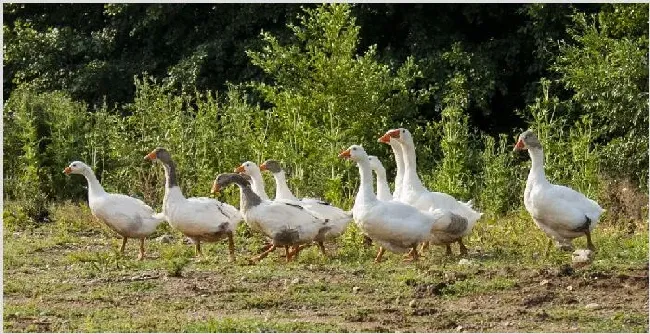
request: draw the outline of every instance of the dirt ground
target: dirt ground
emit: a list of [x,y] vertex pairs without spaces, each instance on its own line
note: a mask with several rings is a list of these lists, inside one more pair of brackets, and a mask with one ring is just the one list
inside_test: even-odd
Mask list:
[[[205,244],[203,258],[195,258],[192,245],[184,243],[181,236],[174,233],[171,244],[147,240],[147,259],[137,262],[137,242],[131,240],[124,255],[117,253],[121,240],[100,227],[76,227],[64,219],[59,219],[61,225],[27,231],[5,233],[3,240],[4,331],[13,332],[313,332],[648,332],[648,231],[632,234],[602,229],[593,240],[599,248],[594,261],[585,267],[572,268],[570,254],[554,251],[547,256],[540,255],[547,240],[541,233],[521,238],[524,233],[503,222],[488,223],[469,242],[471,255],[445,257],[443,247],[433,247],[418,263],[403,263],[401,255],[387,253],[385,263],[372,263],[376,249],[363,247],[359,238],[343,237],[334,244],[327,245],[330,256],[324,257],[315,246],[304,250],[296,262],[286,263],[280,250],[256,265],[249,265],[248,258],[258,250],[263,240],[240,233],[236,244],[238,257],[235,263],[228,263],[226,243]],[[489,239],[483,236],[506,235],[497,228],[502,228],[512,237]]]

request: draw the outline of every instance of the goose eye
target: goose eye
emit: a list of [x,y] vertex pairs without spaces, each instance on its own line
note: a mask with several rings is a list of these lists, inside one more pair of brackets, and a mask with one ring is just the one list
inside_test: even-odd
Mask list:
[[405,130],[400,131],[403,133],[405,133]]
[[74,164],[73,163],[72,167],[76,167],[78,165]]
[[356,148],[353,148],[353,150],[356,150]]

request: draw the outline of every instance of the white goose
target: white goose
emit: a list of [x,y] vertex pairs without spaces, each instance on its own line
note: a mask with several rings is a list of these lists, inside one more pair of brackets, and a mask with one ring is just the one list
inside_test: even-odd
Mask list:
[[360,178],[360,185],[352,211],[356,222],[364,233],[381,245],[374,262],[380,262],[385,248],[395,252],[404,253],[410,249],[411,258],[406,260],[417,260],[419,256],[416,248],[417,244],[430,238],[432,234],[434,235],[466,226],[467,222],[463,218],[443,210],[433,210],[429,212],[421,211],[412,206],[395,201],[381,201],[377,199],[372,186],[372,173],[368,156],[363,148],[357,145],[352,145],[346,150],[340,153],[338,157],[349,159],[356,162],[359,168]]
[[[327,202],[316,198],[303,198],[299,199],[294,196],[287,184],[285,173],[279,162],[272,160],[267,160],[259,166],[261,171],[268,171],[272,173],[274,177],[276,185],[276,193],[275,200],[297,201],[306,209],[314,214],[318,217],[329,220],[331,228],[324,237],[327,239],[332,239],[338,237],[344,232],[348,225],[353,220],[352,215],[339,208],[334,206]],[[325,249],[322,241],[316,241],[324,255]]]
[[375,156],[371,156],[368,157],[370,168],[375,172],[376,178],[376,192],[377,198],[381,201],[389,201],[393,200],[393,195],[391,195],[389,185],[386,176],[386,172],[384,167],[380,160]]
[[[284,245],[288,262],[300,251],[299,245],[311,242],[318,239],[322,239],[331,227],[325,219],[321,219],[313,215],[298,204],[285,202],[264,200],[252,191],[249,181],[241,175],[234,173],[225,173],[217,176],[213,184],[212,193],[217,193],[222,189],[234,183],[240,188],[241,200],[241,211],[246,222],[251,225],[258,226],[260,231],[270,238],[272,243],[272,247],[250,260],[256,262],[265,257],[277,247]],[[289,246],[297,246],[290,252]]]
[[142,201],[138,199],[121,194],[107,193],[98,181],[95,175],[90,167],[81,161],[75,161],[63,170],[65,174],[81,174],[87,179],[88,185],[88,198],[89,206],[93,215],[124,238],[120,251],[123,255],[128,238],[136,238],[140,239],[140,251],[138,257],[139,261],[143,259],[145,255],[144,244],[145,238],[153,233],[159,224],[165,220],[164,214],[156,214],[153,209]]
[[392,196],[394,200],[400,200],[402,190],[403,186],[404,172],[404,154],[402,149],[402,145],[393,137],[384,135],[378,139],[378,142],[382,142],[390,145],[393,151],[396,164],[396,173],[394,181],[395,182],[394,189]]
[[[265,190],[265,185],[261,171],[257,164],[251,161],[246,161],[234,169],[234,172],[243,175],[247,177],[253,192],[263,200],[270,201],[270,199]],[[247,225],[254,231],[263,232],[259,226],[253,221],[245,220]],[[261,248],[265,251],[273,247],[271,240],[267,240],[266,244]],[[289,262],[290,256],[290,250],[288,246],[285,250],[285,256]],[[240,199],[243,200],[243,193],[240,193]]]
[[324,240],[336,238],[344,232],[348,224],[352,219],[351,215],[346,214],[344,211],[321,200],[310,198],[297,199],[292,193],[287,185],[285,173],[277,162],[273,160],[269,160],[269,165],[262,164],[259,168],[254,162],[248,161],[237,167],[234,171],[250,176],[251,180],[251,187],[256,194],[263,200],[270,200],[265,190],[263,179],[261,172],[269,167],[276,181],[276,197],[274,201],[287,203],[291,203],[299,205],[315,216],[322,219],[327,219],[330,229],[322,237],[315,240],[321,251],[325,255],[327,254],[324,245]]
[[514,148],[514,151],[527,150],[532,160],[532,165],[527,180],[524,195],[524,204],[537,226],[558,243],[559,247],[564,250],[573,250],[572,239],[582,236],[586,236],[588,248],[594,252],[595,248],[591,240],[591,232],[596,226],[601,215],[605,211],[598,204],[581,193],[567,187],[550,183],[546,178],[544,171],[544,155],[542,146],[537,137],[530,129],[521,134]]
[[235,260],[233,235],[238,224],[243,218],[236,208],[226,203],[222,203],[214,199],[205,197],[185,198],[176,180],[176,166],[168,151],[163,148],[157,148],[145,156],[145,160],[160,161],[164,167],[166,179],[165,192],[163,203],[163,212],[171,226],[180,231],[194,241],[196,254],[202,256],[200,242],[213,242],[224,238],[228,239],[230,262]]
[[270,199],[265,190],[265,186],[261,171],[257,164],[251,161],[246,161],[239,166],[234,169],[234,172],[238,173],[242,173],[247,175],[251,177],[250,183],[252,190],[263,200],[270,200]]
[[432,241],[438,244],[442,243],[446,245],[446,253],[451,254],[450,243],[458,242],[460,249],[460,253],[463,255],[467,254],[467,250],[462,241],[462,238],[470,233],[477,220],[482,216],[482,213],[473,210],[470,204],[471,202],[466,203],[458,201],[453,197],[447,194],[438,192],[432,192],[426,189],[422,183],[417,173],[416,167],[417,165],[415,147],[411,134],[406,128],[391,129],[378,140],[385,143],[390,143],[390,138],[393,138],[400,143],[402,150],[405,170],[402,184],[402,188],[399,194],[399,200],[415,207],[423,211],[428,211],[434,209],[442,209],[447,210],[466,219],[467,223],[465,229],[457,231],[457,233],[449,233],[445,241],[442,240]]

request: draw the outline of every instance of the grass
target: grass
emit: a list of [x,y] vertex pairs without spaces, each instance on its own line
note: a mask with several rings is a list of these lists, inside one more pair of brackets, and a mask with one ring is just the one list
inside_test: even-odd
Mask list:
[[[162,244],[150,239],[146,242],[147,260],[137,261],[137,241],[128,242],[126,256],[116,253],[121,241],[113,233],[92,219],[87,210],[71,208],[67,205],[55,209],[54,222],[23,229],[5,225],[4,245],[4,330],[12,332],[34,331],[71,332],[127,331],[190,332],[352,332],[381,331],[559,331],[563,332],[594,331],[648,332],[648,234],[646,224],[634,234],[604,223],[594,232],[594,242],[598,248],[597,258],[589,267],[570,268],[570,254],[554,250],[544,257],[547,240],[523,212],[515,212],[505,217],[481,219],[467,243],[470,249],[469,264],[459,264],[460,256],[445,257],[443,247],[432,247],[418,263],[402,263],[401,255],[388,253],[383,264],[372,263],[375,248],[365,249],[354,225],[339,242],[326,245],[332,256],[325,259],[315,247],[307,248],[296,262],[285,263],[279,251],[253,267],[247,260],[263,242],[259,236],[243,238],[245,227],[239,231],[236,243],[238,257],[235,263],[228,263],[226,243],[205,244],[203,259],[193,259],[193,246],[183,243],[181,235],[162,225],[156,235],[172,233],[173,243]],[[584,247],[584,240],[575,240],[576,247]],[[599,304],[595,309],[586,308],[586,304]]]

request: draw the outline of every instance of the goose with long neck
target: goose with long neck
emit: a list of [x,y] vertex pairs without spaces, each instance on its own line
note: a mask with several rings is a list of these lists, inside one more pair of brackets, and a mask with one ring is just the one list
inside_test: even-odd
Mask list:
[[379,251],[374,262],[380,262],[385,249],[400,253],[409,252],[410,258],[406,260],[417,260],[419,255],[416,248],[417,244],[449,228],[452,223],[450,219],[450,213],[443,210],[433,210],[429,212],[424,212],[404,203],[393,201],[382,201],[378,200],[373,190],[372,173],[368,156],[363,148],[358,145],[353,145],[339,154],[340,158],[349,159],[357,163],[360,176],[360,183],[352,211],[354,218],[361,230],[380,245]]
[[128,238],[135,238],[140,239],[140,250],[138,258],[140,260],[144,259],[145,254],[144,243],[145,239],[154,232],[159,224],[163,222],[165,218],[163,214],[156,214],[153,209],[142,201],[138,199],[121,194],[107,193],[97,179],[94,173],[90,167],[81,161],[75,161],[63,170],[65,174],[79,174],[84,176],[88,183],[88,198],[89,206],[93,215],[108,226],[123,238],[122,245],[120,251],[123,255]]
[[536,225],[550,237],[549,246],[554,238],[560,250],[573,250],[572,240],[578,237],[586,236],[588,248],[593,251],[595,248],[591,239],[591,233],[596,226],[601,215],[605,211],[598,204],[581,193],[567,187],[550,183],[547,179],[544,170],[544,152],[541,144],[537,137],[530,129],[520,134],[513,151],[520,151],[527,150],[532,161],[532,165],[528,176],[524,193],[524,204]]
[[386,144],[390,145],[393,152],[396,165],[396,173],[394,181],[394,191],[392,195],[394,200],[400,200],[401,195],[404,181],[404,154],[400,143],[394,138],[386,135],[379,138],[378,141]]
[[292,191],[289,189],[286,177],[286,173],[279,162],[272,159],[270,159],[263,162],[259,167],[261,171],[267,171],[271,172],[274,178],[276,187],[275,199],[281,199],[298,201],[299,199],[293,195]]
[[251,161],[246,161],[239,166],[234,169],[234,173],[243,173],[251,177],[251,182],[250,182],[252,190],[263,200],[270,200],[270,199],[266,192],[263,178],[260,169],[257,164]]
[[167,149],[159,147],[145,156],[145,160],[161,162],[165,171],[166,182],[163,203],[163,211],[170,225],[191,239],[195,244],[195,251],[197,256],[201,256],[201,242],[213,242],[227,238],[229,247],[229,260],[234,262],[235,258],[234,232],[238,224],[243,218],[236,208],[226,203],[222,203],[214,199],[206,197],[185,198],[177,182],[176,165]]
[[437,209],[441,209],[449,211],[463,218],[466,222],[465,228],[458,228],[454,229],[457,233],[450,231],[443,240],[430,240],[436,244],[441,244],[446,246],[446,253],[451,254],[450,243],[456,242],[459,244],[461,255],[467,254],[467,249],[463,243],[462,238],[470,233],[477,220],[482,216],[482,213],[475,211],[469,203],[460,202],[450,195],[439,192],[432,192],[425,188],[420,179],[417,173],[417,164],[415,147],[411,133],[407,129],[401,128],[388,130],[379,140],[383,142],[388,142],[393,138],[399,143],[402,149],[404,161],[404,175],[401,190],[399,196],[400,201],[413,206],[423,211],[427,211]]
[[[284,170],[278,161],[270,159],[262,163],[259,167],[259,171],[268,171],[272,173],[274,177],[276,185],[276,194],[275,201],[294,201],[316,216],[320,218],[328,220],[331,228],[324,236],[325,239],[333,239],[339,236],[344,232],[348,225],[352,220],[351,214],[347,213],[343,210],[325,201],[315,198],[296,198],[288,187]],[[323,240],[317,240],[316,242],[323,254],[327,255]]]
[[[265,257],[277,247],[284,246],[287,253],[287,261],[291,260],[300,250],[299,245],[322,239],[331,227],[328,221],[315,216],[298,204],[287,202],[264,200],[252,190],[249,182],[241,175],[234,173],[225,173],[217,176],[213,184],[212,193],[217,193],[222,189],[234,184],[239,187],[242,200],[241,209],[244,219],[249,225],[257,226],[259,231],[271,239],[272,247],[250,260],[255,263]],[[290,246],[295,246],[292,251],[288,251]]]
[[375,172],[376,178],[376,195],[379,200],[384,201],[389,201],[393,200],[393,195],[391,195],[389,185],[386,176],[386,172],[384,167],[380,160],[375,156],[370,155],[369,158],[370,168]]

